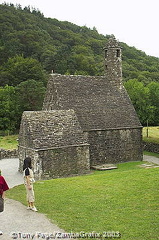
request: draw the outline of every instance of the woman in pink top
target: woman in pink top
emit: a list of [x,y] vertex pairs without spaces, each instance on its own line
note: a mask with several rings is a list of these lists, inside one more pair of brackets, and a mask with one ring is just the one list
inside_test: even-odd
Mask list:
[[[9,189],[8,185],[5,180],[3,176],[1,176],[1,169],[0,171],[0,200],[3,204],[4,200],[5,194],[5,191]],[[3,207],[0,211],[2,212],[4,210]],[[3,234],[1,230],[0,233],[1,236]]]

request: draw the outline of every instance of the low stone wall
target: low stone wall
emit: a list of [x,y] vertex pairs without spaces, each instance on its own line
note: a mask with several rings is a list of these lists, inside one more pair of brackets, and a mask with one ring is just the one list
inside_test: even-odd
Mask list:
[[111,163],[113,164],[122,162],[135,161],[140,161],[143,159],[142,144],[142,139],[141,128],[136,128],[138,129],[111,129],[100,131],[99,130],[93,131],[89,131],[88,134],[88,142],[90,145],[90,161],[91,159],[90,165],[92,166],[102,164],[107,164]]
[[17,158],[18,156],[18,149],[9,150],[1,149],[0,150],[0,159],[9,158]]
[[159,144],[153,143],[143,142],[143,150],[146,151],[150,152],[159,153]]
[[62,148],[46,150],[42,150],[38,152],[39,167],[40,165],[41,167],[42,172],[41,177],[43,179],[56,178],[63,177],[72,176],[90,173],[89,149],[89,145],[82,145],[80,146],[70,146]]

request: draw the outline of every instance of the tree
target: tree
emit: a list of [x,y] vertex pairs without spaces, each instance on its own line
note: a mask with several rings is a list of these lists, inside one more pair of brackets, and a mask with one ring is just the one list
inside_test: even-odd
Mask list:
[[6,131],[9,133],[7,134],[12,133],[19,127],[18,124],[20,118],[19,113],[18,105],[16,101],[15,94],[15,88],[7,85],[3,88],[4,87],[0,87],[0,130],[2,131]]
[[41,110],[44,98],[44,96],[46,89],[43,84],[42,82],[38,82],[34,80],[31,79],[21,83],[17,86],[15,88],[16,95],[18,104],[19,104],[19,108],[22,115],[23,110],[24,111],[28,111]]
[[149,88],[144,86],[144,84],[136,79],[131,79],[133,80],[128,80],[124,85],[127,90],[132,102],[135,109],[142,124],[145,125],[146,125],[148,119],[150,124],[153,124],[154,120],[155,108],[151,103],[150,99],[150,95]]
[[78,45],[79,46],[75,46],[72,50],[72,54],[68,62],[69,69],[71,69],[71,72],[69,73],[73,74],[83,72],[86,74],[84,75],[97,75],[97,71],[98,72],[96,65],[97,66],[95,62],[95,58],[93,56],[92,51],[90,47],[89,48],[84,46]]
[[147,85],[147,86],[149,90],[150,97],[150,101],[151,103],[155,108],[155,112],[154,121],[153,125],[159,125],[159,83],[157,82],[152,82]]
[[[29,79],[33,79],[36,81],[43,82],[45,85],[46,81],[46,75],[40,63],[36,60],[32,58],[25,58],[22,56],[16,56],[12,58],[9,58],[7,62],[1,67],[0,80],[1,78],[0,86],[3,86],[7,84],[11,86],[15,86],[21,83],[22,82],[26,81]],[[4,78],[6,82],[3,81]]]
[[45,91],[46,90],[42,82],[38,82],[34,80],[28,80],[26,81],[21,83],[17,86],[15,87],[6,85],[5,87],[0,87],[0,131],[4,131],[9,133],[13,133],[17,130],[19,129],[21,118],[23,111],[28,111],[41,110],[44,97]]

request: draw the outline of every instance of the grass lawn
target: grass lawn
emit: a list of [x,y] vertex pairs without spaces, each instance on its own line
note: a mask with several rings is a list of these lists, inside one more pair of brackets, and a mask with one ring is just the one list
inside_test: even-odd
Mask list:
[[143,154],[146,155],[157,157],[159,158],[159,153],[155,153],[151,152],[143,151]]
[[[120,231],[122,240],[152,240],[159,239],[158,229],[159,219],[159,168],[151,168],[147,169],[139,167],[144,162],[130,162],[126,163],[118,164],[118,169],[105,171],[94,171],[88,175],[73,177],[41,181],[37,181],[34,186],[36,197],[36,205],[39,211],[40,212],[44,213],[61,228],[68,232],[81,232],[81,231],[89,233],[94,231],[98,233],[101,233],[109,231]],[[22,202],[24,204],[26,204],[25,190],[23,184],[12,189],[7,192],[7,197],[15,199]]]
[[[148,127],[148,130],[147,127],[144,127],[143,130],[143,140],[147,142],[149,142],[158,143],[159,145],[159,126],[155,127]],[[148,132],[148,138],[147,135],[147,130]]]
[[0,136],[0,148],[5,149],[17,149],[18,142],[17,141],[18,135],[11,135],[7,136]]

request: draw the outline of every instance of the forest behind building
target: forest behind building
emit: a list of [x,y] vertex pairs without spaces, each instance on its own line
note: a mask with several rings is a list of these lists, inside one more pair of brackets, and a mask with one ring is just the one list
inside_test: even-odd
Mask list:
[[[58,74],[85,75],[104,75],[103,58],[103,48],[107,42],[110,36],[99,34],[96,28],[91,29],[85,26],[79,26],[66,21],[60,21],[54,18],[47,18],[37,9],[27,6],[23,8],[19,5],[7,4],[0,4],[0,133],[13,133],[18,131],[23,111],[41,110],[49,74],[53,72]],[[142,124],[159,125],[159,58],[146,55],[144,52],[121,42],[122,52],[123,84],[126,88]]]

